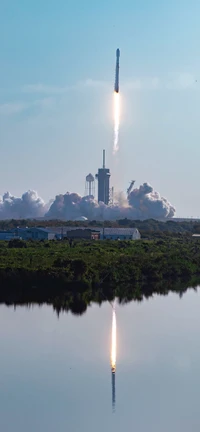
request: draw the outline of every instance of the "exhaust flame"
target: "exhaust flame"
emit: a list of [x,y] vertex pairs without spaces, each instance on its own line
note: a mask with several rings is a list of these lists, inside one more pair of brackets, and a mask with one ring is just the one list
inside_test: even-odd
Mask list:
[[120,97],[119,93],[115,92],[114,93],[114,140],[113,153],[115,154],[119,149],[118,140],[119,142],[119,131],[120,113]]
[[116,314],[115,309],[113,306],[112,323],[112,333],[111,350],[111,366],[112,372],[115,372],[116,370]]

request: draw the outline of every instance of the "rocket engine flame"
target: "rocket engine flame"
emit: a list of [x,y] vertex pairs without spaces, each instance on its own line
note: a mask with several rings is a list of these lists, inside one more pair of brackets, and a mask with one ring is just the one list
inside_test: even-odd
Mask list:
[[111,366],[112,372],[115,372],[116,370],[116,338],[116,314],[115,309],[113,306],[112,323],[112,332],[111,349]]
[[115,154],[119,149],[119,143],[118,145],[119,137],[119,133],[120,115],[120,95],[119,93],[115,91],[114,94],[114,138],[113,153]]

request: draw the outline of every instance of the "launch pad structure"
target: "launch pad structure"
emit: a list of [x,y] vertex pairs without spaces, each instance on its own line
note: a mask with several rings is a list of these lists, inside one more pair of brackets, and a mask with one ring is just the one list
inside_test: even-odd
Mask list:
[[98,173],[95,176],[95,177],[98,181],[98,202],[103,202],[107,205],[109,204],[110,200],[110,169],[106,168],[105,165],[105,150],[103,150],[103,167],[98,169]]

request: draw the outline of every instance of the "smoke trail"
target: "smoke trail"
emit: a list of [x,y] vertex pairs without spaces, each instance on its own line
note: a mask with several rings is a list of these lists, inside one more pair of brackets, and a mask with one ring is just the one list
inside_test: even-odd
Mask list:
[[115,154],[119,149],[119,132],[120,114],[120,97],[119,93],[115,92],[114,93],[114,137],[113,154]]

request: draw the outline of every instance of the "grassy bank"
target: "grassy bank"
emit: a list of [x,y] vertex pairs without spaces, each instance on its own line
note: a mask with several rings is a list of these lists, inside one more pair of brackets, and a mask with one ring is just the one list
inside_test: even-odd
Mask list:
[[0,278],[1,282],[12,279],[15,274],[17,279],[23,276],[35,280],[36,274],[48,278],[64,279],[66,284],[74,282],[83,282],[90,285],[105,283],[112,285],[142,282],[182,279],[190,278],[193,275],[199,273],[200,265],[200,244],[198,240],[177,240],[170,239],[166,240],[140,241],[124,241],[75,242],[71,247],[67,241],[58,242],[54,241],[48,242],[26,242],[15,240],[7,243],[0,242]]
[[154,293],[167,295],[170,290],[182,294],[190,286],[196,286],[199,282],[198,277],[200,266],[200,247],[198,240],[176,240],[130,241],[77,242],[70,247],[67,241],[57,242],[34,242],[12,241],[8,243],[0,242],[0,303],[12,304],[47,303],[52,304],[56,310],[69,309],[74,313],[83,313],[86,309],[88,304],[93,301],[100,303],[106,300],[113,300],[115,296],[123,303],[134,299],[140,301],[145,297],[149,297]]

